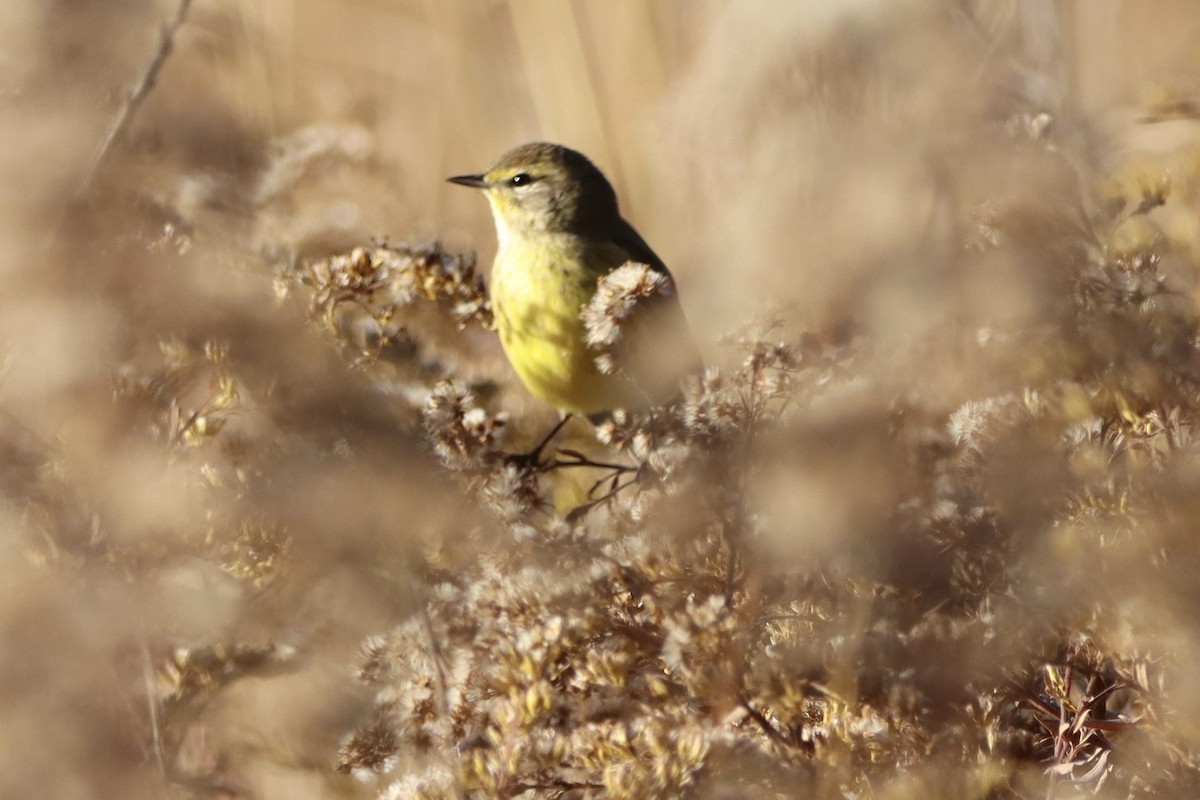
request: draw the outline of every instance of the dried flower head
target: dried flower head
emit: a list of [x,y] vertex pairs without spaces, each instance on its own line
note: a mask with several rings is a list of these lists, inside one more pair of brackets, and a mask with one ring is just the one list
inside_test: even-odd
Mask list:
[[641,263],[629,262],[598,278],[596,293],[581,312],[588,345],[597,351],[596,362],[598,369],[605,374],[614,374],[620,371],[628,356],[622,353],[623,329],[638,308],[646,308],[645,304],[653,298],[674,296],[674,285],[666,274]]

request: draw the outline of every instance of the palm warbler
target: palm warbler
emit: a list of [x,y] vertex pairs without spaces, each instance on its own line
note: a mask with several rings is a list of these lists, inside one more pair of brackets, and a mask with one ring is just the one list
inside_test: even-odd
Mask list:
[[[556,144],[528,143],[507,152],[485,173],[450,177],[449,182],[482,189],[491,205],[499,243],[490,282],[490,294],[497,327],[506,356],[530,393],[564,411],[594,417],[617,408],[640,408],[670,399],[678,390],[681,376],[701,364],[666,266],[620,214],[616,194],[605,176],[581,153]],[[588,345],[581,312],[597,292],[597,280],[629,261],[645,264],[667,289],[641,302],[621,331],[623,360],[611,375],[600,371],[596,364],[597,351]]]

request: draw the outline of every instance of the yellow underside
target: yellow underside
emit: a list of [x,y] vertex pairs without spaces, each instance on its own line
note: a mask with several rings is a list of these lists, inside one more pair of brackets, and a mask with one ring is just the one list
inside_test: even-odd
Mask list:
[[[585,415],[637,403],[639,394],[630,382],[620,377],[601,374],[594,365],[595,351],[587,346],[580,311],[595,291],[597,276],[625,262],[626,256],[617,246],[596,247],[586,254],[578,252],[578,238],[551,234],[539,236],[535,247],[523,239],[503,243],[491,276],[491,296],[502,345],[513,368],[532,394],[561,410]],[[586,259],[589,269],[580,266]]]

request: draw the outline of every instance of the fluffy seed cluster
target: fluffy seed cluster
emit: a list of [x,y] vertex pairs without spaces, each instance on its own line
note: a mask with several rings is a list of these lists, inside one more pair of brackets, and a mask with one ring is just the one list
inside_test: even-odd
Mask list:
[[418,349],[419,343],[408,331],[413,324],[420,325],[418,301],[430,301],[446,308],[458,331],[470,324],[492,327],[492,313],[483,276],[476,271],[474,255],[462,256],[450,254],[437,245],[421,248],[377,242],[339,255],[308,261],[301,269],[288,272],[277,279],[277,293],[284,297],[299,287],[309,299],[309,313],[363,362],[378,362],[381,356],[402,356]]
[[[1195,67],[1179,56],[1188,28],[1147,2],[1125,27],[1133,3],[653,3],[653,13],[595,14],[598,3],[562,3],[556,15],[514,12],[479,36],[502,3],[435,3],[313,2],[278,25],[267,3],[258,29],[215,51],[206,32],[247,29],[240,3],[54,3],[8,0],[4,44],[7,130],[53,129],[53,135],[5,139],[4,217],[4,280],[0,313],[0,797],[180,798],[317,797],[406,799],[801,798],[808,800],[1179,800],[1200,797],[1200,591],[1200,137]],[[664,406],[617,411],[597,426],[575,417],[537,449],[555,415],[520,388],[492,331],[485,282],[470,254],[367,239],[373,230],[457,229],[437,162],[496,121],[472,97],[520,98],[528,47],[572,22],[595,88],[621,87],[623,109],[663,108],[663,80],[622,81],[633,73],[671,77],[662,135],[625,145],[622,196],[671,256],[709,365]],[[631,263],[603,280],[585,321],[607,370],[667,361],[644,342],[639,306],[673,307],[663,275]],[[401,26],[373,51],[323,59],[321,86],[256,98],[264,73],[287,75],[357,13]],[[1094,76],[1097,31],[1120,41],[1122,58],[1163,79],[1148,106],[1121,122],[1066,100],[1079,88],[1137,96],[1116,58]],[[404,65],[344,93],[326,91],[394,53],[402,42]],[[268,141],[255,107],[280,120],[332,119]],[[634,170],[677,138],[675,172]],[[147,45],[167,5],[176,8],[152,55]],[[482,235],[485,210],[462,197]],[[604,42],[635,43],[608,59]]]
[[583,309],[581,315],[586,331],[586,340],[589,346],[597,351],[596,365],[603,374],[614,374],[620,370],[621,359],[622,328],[639,306],[656,297],[673,296],[674,286],[667,276],[642,263],[628,262],[598,279],[596,293]]
[[[1151,302],[1167,285],[1152,258],[1113,263],[1079,237],[1058,264],[1059,318],[1053,326],[993,330],[971,340],[981,353],[1035,351],[1052,367],[1034,382],[1014,372],[1006,390],[942,404],[930,393],[890,399],[879,365],[895,357],[895,342],[807,334],[790,338],[774,323],[729,337],[733,360],[689,381],[679,406],[612,415],[597,431],[622,464],[565,449],[536,465],[500,452],[493,422],[463,394],[444,389],[432,400],[425,424],[448,468],[470,476],[497,526],[450,581],[431,586],[421,613],[368,645],[361,677],[376,694],[375,710],[342,747],[342,770],[375,776],[383,797],[672,797],[711,793],[741,796],[872,796],[870,786],[903,785],[918,764],[939,765],[918,782],[933,796],[1023,796],[1024,787],[1049,784],[1137,797],[1173,797],[1200,781],[1187,731],[1164,721],[1173,669],[1121,633],[1130,618],[1090,575],[1112,574],[1126,558],[1157,560],[1144,543],[1174,539],[1165,512],[1184,497],[1171,487],[1189,470],[1200,389],[1169,355],[1195,349],[1194,311]],[[618,343],[626,300],[653,290],[653,276],[631,264],[589,311],[595,342]],[[1030,231],[1001,217],[977,253],[986,258]],[[556,497],[576,469],[594,474],[591,490],[566,509]],[[1058,548],[1073,553],[1069,575],[1045,568]],[[1125,336],[1119,356],[1111,352],[1113,325]],[[1135,743],[1144,735],[1163,744],[1153,752]],[[762,494],[782,474],[789,489]],[[828,789],[829,771],[839,771],[841,789]],[[831,485],[848,505],[830,506]]]

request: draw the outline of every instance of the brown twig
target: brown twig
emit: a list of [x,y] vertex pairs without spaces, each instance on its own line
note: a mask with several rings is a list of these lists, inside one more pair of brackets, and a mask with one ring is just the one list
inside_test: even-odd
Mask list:
[[[453,724],[449,700],[449,693],[443,652],[434,630],[428,608],[424,607],[421,611],[422,624],[430,646],[431,659],[435,667],[436,690],[435,699],[437,703],[439,712],[446,724],[446,742],[454,742]],[[456,774],[454,788],[456,798],[466,798],[465,790]]]
[[100,145],[93,156],[75,197],[77,202],[87,196],[107,155],[128,127],[134,115],[155,85],[159,74],[174,46],[174,38],[186,19],[192,0],[180,0],[175,16],[163,29],[158,48],[142,75],[140,80],[128,97],[120,112],[113,121]]
[[745,698],[739,697],[738,701],[740,706],[745,710],[748,716],[763,732],[769,739],[789,749],[795,749],[795,744],[771,724],[762,713],[756,710]]
[[[638,483],[640,478],[636,475],[624,483],[618,483],[619,474],[612,476],[613,484],[610,490],[600,497],[581,504],[570,511],[565,518],[568,523],[576,522],[596,507],[612,501],[621,492],[629,487]],[[605,482],[610,478],[605,478],[597,484]]]

